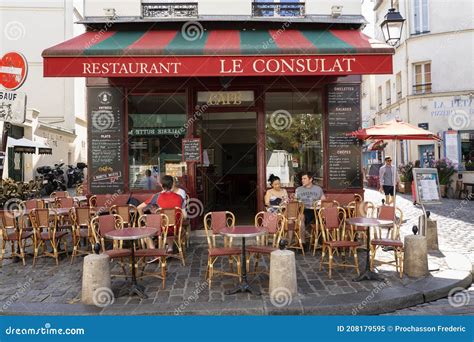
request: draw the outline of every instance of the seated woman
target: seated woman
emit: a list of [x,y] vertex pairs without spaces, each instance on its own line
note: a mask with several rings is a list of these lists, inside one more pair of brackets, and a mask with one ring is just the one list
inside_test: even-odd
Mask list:
[[281,188],[281,183],[279,177],[271,174],[268,180],[271,187],[266,193],[264,198],[266,207],[269,212],[277,212],[279,208],[278,207],[284,203],[288,201],[288,195],[286,190]]

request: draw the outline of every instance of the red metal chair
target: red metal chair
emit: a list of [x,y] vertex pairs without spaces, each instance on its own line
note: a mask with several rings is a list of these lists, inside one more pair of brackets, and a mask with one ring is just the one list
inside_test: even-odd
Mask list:
[[[212,280],[215,274],[240,277],[240,263],[245,261],[240,259],[241,249],[232,247],[232,240],[224,237],[220,235],[220,231],[225,228],[232,227],[235,225],[235,218],[234,214],[228,211],[223,211],[219,212],[209,212],[204,217],[204,224],[208,245],[208,257],[206,278],[211,289]],[[214,271],[214,263],[220,258],[229,258],[230,273],[222,270]],[[233,262],[235,259],[237,263],[237,272],[233,272]],[[223,239],[223,245],[219,245],[218,239]]]
[[[11,247],[11,254],[9,258],[18,257],[22,259],[23,265],[25,265],[25,256],[24,252],[26,244],[26,239],[32,239],[33,233],[28,231],[23,231],[22,227],[18,225],[15,216],[11,213],[7,211],[0,211],[0,219],[2,226],[0,231],[0,235],[2,242],[1,252],[0,259],[0,265],[2,264],[5,257],[5,248],[7,243],[10,243]],[[16,251],[19,250],[19,253]]]
[[[166,249],[167,232],[169,226],[168,217],[163,214],[144,214],[138,220],[138,227],[150,227],[158,229],[156,236],[158,241],[157,248],[150,248],[150,246],[140,249],[135,252],[135,256],[139,259],[138,263],[143,263],[141,274],[141,277],[146,276],[153,276],[162,279],[162,288],[165,289],[166,277],[166,259],[168,255]],[[161,274],[154,272],[145,273],[145,267],[147,266],[146,259],[148,258],[157,258],[160,260],[161,268]]]

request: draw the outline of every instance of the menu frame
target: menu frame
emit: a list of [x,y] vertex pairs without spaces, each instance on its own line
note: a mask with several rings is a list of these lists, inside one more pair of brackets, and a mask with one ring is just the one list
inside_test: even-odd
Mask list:
[[[416,202],[423,205],[428,204],[441,204],[441,196],[439,179],[438,172],[437,168],[413,168],[412,172],[413,174],[413,178],[415,187],[416,197]],[[431,191],[437,190],[436,191],[438,195],[438,200],[426,200],[420,196],[421,192],[422,185],[420,181],[424,179],[421,178],[423,177],[430,180],[435,180],[436,185],[436,189],[431,189]]]

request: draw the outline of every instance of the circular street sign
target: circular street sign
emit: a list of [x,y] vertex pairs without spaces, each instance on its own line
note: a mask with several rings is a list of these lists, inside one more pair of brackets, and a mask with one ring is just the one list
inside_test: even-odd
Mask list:
[[14,90],[20,87],[24,82],[26,78],[27,74],[28,66],[27,62],[25,58],[22,54],[15,52],[7,52],[0,60],[0,84],[8,90]]

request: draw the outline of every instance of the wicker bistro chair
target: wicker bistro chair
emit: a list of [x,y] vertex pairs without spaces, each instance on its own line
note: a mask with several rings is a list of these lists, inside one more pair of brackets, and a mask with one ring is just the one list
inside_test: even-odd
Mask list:
[[[162,279],[162,288],[165,289],[166,277],[166,259],[168,255],[166,249],[166,244],[168,228],[169,227],[168,216],[161,214],[144,214],[138,220],[138,227],[145,227],[143,226],[152,227],[158,229],[157,235],[157,248],[149,248],[149,246],[145,246],[135,252],[135,255],[138,259],[138,264],[142,263],[142,268],[140,277],[151,276]],[[160,260],[161,268],[161,273],[151,272],[144,272],[147,265],[146,260],[148,258],[157,258]]]
[[299,201],[290,201],[283,210],[283,214],[285,218],[285,227],[283,231],[282,238],[287,239],[288,243],[288,248],[297,249],[301,250],[303,255],[305,255],[304,248],[302,241],[304,212],[304,204]]
[[403,222],[403,214],[401,209],[390,206],[384,205],[377,208],[377,218],[382,219],[392,220],[396,217],[393,227],[389,228],[388,235],[386,238],[382,238],[382,228],[380,227],[374,231],[374,236],[370,244],[370,251],[371,255],[370,262],[370,267],[373,271],[377,249],[381,247],[388,251],[391,249],[394,253],[394,262],[387,262],[379,261],[380,264],[395,264],[396,269],[401,279],[403,276],[403,255],[404,251],[403,247],[403,243],[400,238],[400,230],[401,222]]
[[[85,255],[92,253],[95,242],[94,236],[91,225],[91,221],[95,214],[94,210],[88,207],[77,207],[75,208],[71,208],[69,216],[71,220],[72,224],[72,235],[73,249],[71,259],[71,265],[73,262],[75,257],[79,254]],[[83,249],[80,248],[81,240],[85,240],[85,245]]]
[[[204,224],[208,245],[208,257],[206,278],[211,289],[212,280],[215,274],[240,277],[240,263],[245,261],[240,259],[241,252],[241,248],[232,247],[232,239],[220,235],[220,231],[225,228],[235,226],[235,218],[234,214],[228,211],[223,211],[219,212],[209,212],[204,217]],[[216,271],[214,269],[214,265],[219,258],[228,258],[229,261],[230,271],[228,272],[222,270]],[[234,259],[237,263],[237,271],[233,272],[233,265]],[[223,239],[223,246],[219,246],[218,242],[218,238]]]
[[22,258],[23,265],[25,265],[25,255],[24,253],[26,245],[26,239],[32,239],[33,232],[28,231],[24,231],[21,225],[18,225],[16,218],[13,214],[7,211],[0,211],[0,217],[1,225],[0,236],[2,241],[0,259],[0,264],[1,266],[5,257],[5,248],[8,242],[11,246],[11,254],[9,258],[18,257]]
[[[56,261],[56,265],[59,265],[59,254],[67,254],[67,243],[66,239],[67,235],[67,231],[62,231],[58,230],[58,217],[57,213],[54,209],[36,208],[31,210],[29,215],[31,223],[33,227],[34,249],[33,266],[35,266],[36,260],[38,257],[40,247],[42,251],[42,256],[46,256],[53,257]],[[49,241],[54,252],[48,252],[45,243]],[[64,250],[59,251],[61,241],[63,244]]]
[[[357,255],[357,248],[361,243],[354,241],[355,233],[353,230],[346,231],[346,211],[341,207],[332,207],[330,208],[323,208],[319,211],[318,216],[323,240],[322,249],[322,254],[320,264],[320,271],[322,268],[323,263],[328,264],[329,272],[329,278],[332,279],[332,266],[353,267],[356,269],[358,275],[359,271]],[[354,265],[351,265],[344,262],[340,263],[333,262],[334,254],[339,254],[339,249],[342,249],[341,257],[345,259],[345,249],[349,249],[353,253]],[[325,259],[326,253],[328,256],[328,260],[326,263]]]
[[256,214],[255,219],[255,226],[265,230],[267,234],[257,237],[257,244],[246,248],[250,256],[247,261],[247,268],[249,271],[250,258],[254,255],[254,271],[257,271],[259,259],[265,255],[269,256],[273,251],[277,250],[278,245],[285,226],[285,217],[279,213],[272,213],[263,211]]
[[69,208],[76,207],[77,205],[76,200],[75,202],[74,198],[68,197],[56,197],[55,200],[54,206],[57,208]]
[[310,251],[312,247],[312,255],[314,256],[319,245],[319,241],[322,237],[318,215],[319,210],[322,208],[339,207],[340,205],[338,201],[334,200],[318,200],[313,203],[314,214],[315,216],[315,223],[312,227],[310,242]]
[[184,214],[182,208],[177,207],[170,209],[166,209],[162,208],[158,209],[157,213],[166,215],[168,219],[168,231],[167,236],[168,244],[172,244],[177,250],[177,252],[169,252],[167,256],[173,257],[179,259],[185,267],[185,243],[186,239],[185,232],[183,228],[183,224]]
[[[356,200],[351,202],[347,205],[347,209],[348,217],[352,218],[355,217],[375,217],[375,206],[372,202]],[[356,231],[357,239],[362,239],[364,243],[359,247],[366,250],[367,228],[368,227],[356,226],[352,228]],[[356,194],[355,196],[361,196]]]
[[119,215],[122,219],[124,224],[124,227],[135,227],[137,226],[137,222],[139,215],[138,209],[133,205],[129,204],[125,205],[113,205],[110,210],[110,213]]
[[113,214],[107,214],[93,217],[91,221],[91,226],[94,237],[95,243],[99,243],[101,247],[102,253],[108,255],[111,260],[116,259],[120,259],[120,264],[124,275],[115,274],[111,276],[125,276],[127,279],[127,274],[124,262],[124,258],[131,258],[131,250],[129,249],[123,248],[123,241],[113,240],[113,249],[106,249],[105,235],[109,232],[119,229],[123,229],[124,225],[122,219],[119,215]]

